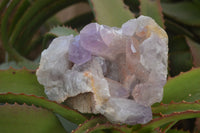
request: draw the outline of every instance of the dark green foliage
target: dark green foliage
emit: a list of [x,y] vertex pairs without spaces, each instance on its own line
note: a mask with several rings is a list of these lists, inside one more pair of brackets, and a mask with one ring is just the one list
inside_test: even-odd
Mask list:
[[83,14],[73,18],[73,19],[70,20],[64,23],[64,25],[66,25],[72,28],[76,28],[79,29],[86,25],[87,24],[93,21],[94,20],[94,16],[92,12],[88,12],[84,14]]
[[[104,133],[108,132],[115,133],[156,133],[160,132],[167,133],[186,133],[186,131],[171,129],[175,123],[182,119],[195,118],[200,117],[200,106],[199,102],[200,98],[200,68],[193,68],[200,66],[200,0],[108,0],[31,0],[0,0],[0,46],[1,54],[0,62],[4,62],[0,66],[0,76],[0,132],[6,133],[9,132],[28,132],[47,133],[56,132],[93,133]],[[47,48],[50,41],[54,38],[60,36],[73,34],[75,36],[82,27],[91,22],[96,21],[101,24],[119,27],[126,21],[140,15],[146,15],[152,17],[162,27],[166,29],[169,37],[169,79],[164,88],[164,96],[162,102],[152,105],[153,116],[154,120],[144,125],[133,125],[135,126],[112,124],[102,116],[90,114],[84,115],[64,105],[48,100],[44,92],[44,88],[37,81],[35,71],[39,65],[37,60],[40,58],[40,54],[43,49]],[[92,11],[86,12],[76,16],[62,24],[54,15],[63,9],[81,2],[90,5]],[[17,69],[8,68],[11,66]],[[19,69],[25,67],[27,69]]]
[[169,17],[174,19],[174,20],[187,25],[194,26],[200,26],[200,13],[199,15],[200,10],[199,5],[198,5],[191,1],[190,2],[182,1],[184,2],[170,3],[162,3],[163,12]]
[[187,71],[191,69],[193,65],[192,62],[192,55],[190,51],[189,47],[184,36],[177,36],[175,37],[171,37],[169,41],[169,71],[171,76],[173,76],[177,75],[181,72],[183,72]]

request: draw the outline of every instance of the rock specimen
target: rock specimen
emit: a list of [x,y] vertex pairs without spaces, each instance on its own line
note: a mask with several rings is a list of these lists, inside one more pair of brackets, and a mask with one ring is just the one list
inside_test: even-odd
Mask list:
[[80,31],[80,35],[61,36],[53,40],[48,49],[44,50],[42,54],[39,68],[36,73],[39,82],[45,86],[45,92],[50,100],[54,100],[60,103],[65,102],[70,106],[84,113],[100,113],[106,117],[111,121],[115,123],[124,123],[132,125],[138,123],[142,124],[146,123],[152,119],[151,105],[156,102],[160,102],[163,94],[163,87],[166,82],[167,70],[168,46],[167,48],[168,38],[166,32],[156,24],[154,20],[149,17],[141,16],[136,19],[133,19],[123,24],[121,28],[111,27],[94,23],[88,24]]

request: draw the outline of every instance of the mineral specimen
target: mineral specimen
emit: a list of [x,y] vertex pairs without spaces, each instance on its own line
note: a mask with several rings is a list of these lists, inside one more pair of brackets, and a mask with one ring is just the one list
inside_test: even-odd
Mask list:
[[64,102],[73,108],[85,113],[100,113],[109,119],[112,123],[124,123],[132,125],[138,123],[142,124],[146,123],[152,119],[151,105],[161,101],[163,93],[163,87],[166,81],[167,73],[167,68],[168,46],[167,48],[168,38],[164,30],[157,25],[154,20],[149,17],[141,16],[136,19],[130,20],[122,25],[122,28],[110,27],[93,23],[87,25],[80,31],[80,35],[74,37],[73,35],[59,37],[53,40],[48,49],[44,50],[42,54],[39,68],[36,73],[39,82],[45,86],[45,92],[49,99],[59,102]]

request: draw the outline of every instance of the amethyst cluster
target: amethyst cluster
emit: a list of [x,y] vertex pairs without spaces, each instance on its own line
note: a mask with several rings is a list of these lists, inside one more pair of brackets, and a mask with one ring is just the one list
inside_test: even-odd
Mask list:
[[59,102],[64,102],[73,108],[85,113],[100,113],[106,117],[112,122],[117,123],[124,123],[132,125],[138,123],[142,124],[146,123],[152,119],[151,105],[161,101],[163,93],[163,87],[166,82],[167,70],[168,46],[167,48],[168,38],[166,32],[156,24],[154,20],[149,17],[141,16],[136,19],[130,20],[123,24],[121,28],[111,27],[94,23],[86,25],[80,32],[80,34],[74,37],[73,35],[59,37],[53,40],[48,49],[44,50],[42,54],[39,68],[36,73],[39,82],[44,85],[46,93],[49,99]]

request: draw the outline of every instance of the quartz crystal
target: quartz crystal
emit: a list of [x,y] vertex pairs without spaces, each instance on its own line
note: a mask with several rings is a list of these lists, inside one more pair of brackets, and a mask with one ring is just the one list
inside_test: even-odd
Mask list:
[[45,86],[45,92],[50,100],[54,100],[60,103],[65,102],[69,106],[83,113],[89,113],[102,114],[109,120],[114,123],[124,123],[132,125],[137,124],[144,124],[148,122],[152,119],[151,105],[162,100],[163,92],[163,86],[165,85],[167,76],[168,40],[167,34],[162,28],[158,26],[152,18],[145,16],[141,16],[135,19],[130,20],[123,24],[121,28],[111,27],[94,23],[88,24],[80,31],[80,35],[61,36],[53,40],[48,49],[44,50],[42,54],[39,68],[36,73],[39,82]]
[[138,104],[133,100],[121,98],[110,98],[103,106],[105,109],[101,113],[105,115],[110,121],[115,122],[117,121],[118,122],[126,123],[131,125],[138,124],[144,124],[152,119],[152,116],[151,107],[147,107],[143,105]]
[[75,37],[73,42],[72,43],[69,48],[69,60],[74,63],[78,65],[84,64],[85,63],[91,59],[91,53],[80,46],[80,35],[79,35]]
[[84,27],[80,32],[80,45],[85,49],[89,51],[94,55],[103,57],[107,59],[111,59],[111,60],[117,57],[118,54],[123,53],[126,47],[125,43],[127,38],[126,36],[122,36],[121,29],[120,29],[113,27],[113,28],[95,23],[91,23]]

